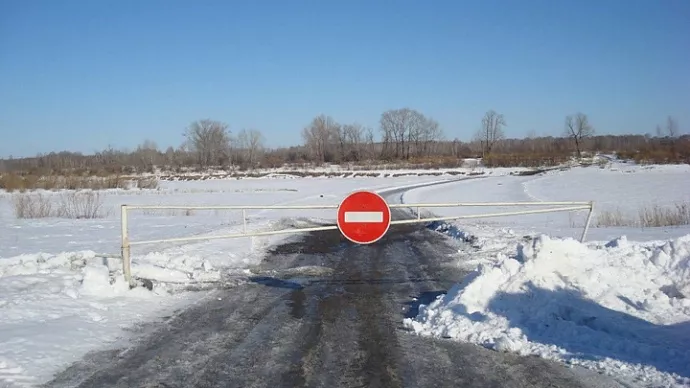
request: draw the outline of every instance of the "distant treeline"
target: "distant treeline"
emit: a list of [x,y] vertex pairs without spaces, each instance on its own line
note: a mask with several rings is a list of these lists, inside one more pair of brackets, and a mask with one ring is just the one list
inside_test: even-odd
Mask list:
[[186,129],[183,145],[160,150],[154,141],[146,140],[133,151],[118,150],[111,147],[91,155],[63,151],[23,158],[0,159],[0,174],[43,176],[56,175],[97,175],[130,174],[154,171],[154,166],[175,172],[193,168],[203,170],[210,168],[238,169],[275,168],[288,164],[293,165],[349,164],[358,169],[373,168],[382,164],[421,168],[450,168],[459,166],[462,159],[483,157],[483,165],[490,167],[536,167],[557,165],[571,158],[594,152],[617,154],[621,158],[643,163],[665,164],[670,163],[690,163],[690,135],[679,135],[678,124],[670,116],[665,126],[656,128],[656,135],[596,135],[585,114],[579,113],[566,117],[562,135],[544,137],[532,136],[522,139],[507,138],[504,133],[505,118],[494,111],[487,112],[481,122],[481,127],[471,141],[449,140],[435,120],[411,109],[405,108],[383,112],[377,134],[373,129],[356,124],[342,124],[325,115],[318,116],[302,131],[303,145],[271,149],[265,147],[263,134],[257,129],[242,130],[234,134],[224,122],[206,119],[194,122]]

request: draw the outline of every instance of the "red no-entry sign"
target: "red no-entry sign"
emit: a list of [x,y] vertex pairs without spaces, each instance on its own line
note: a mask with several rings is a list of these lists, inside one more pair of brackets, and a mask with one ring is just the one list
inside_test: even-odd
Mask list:
[[382,238],[389,229],[391,221],[391,212],[389,207],[385,200],[379,195],[375,193],[366,191],[359,191],[351,194],[342,201],[338,209],[337,220],[337,225],[342,234],[351,241],[360,244],[370,244],[375,242]]

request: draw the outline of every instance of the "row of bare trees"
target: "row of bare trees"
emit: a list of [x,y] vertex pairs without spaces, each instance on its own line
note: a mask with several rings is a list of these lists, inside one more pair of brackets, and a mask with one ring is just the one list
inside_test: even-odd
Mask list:
[[308,126],[303,129],[302,134],[303,141],[311,159],[317,162],[356,162],[373,159],[396,160],[408,160],[412,157],[430,156],[436,152],[434,145],[443,139],[443,133],[438,122],[413,109],[407,108],[389,110],[381,114],[380,122],[380,142],[377,147],[375,141],[374,130],[370,127],[365,127],[358,123],[346,124],[338,123],[332,116],[320,115],[314,118]]
[[380,119],[381,140],[383,148],[383,153],[382,157],[385,159],[402,159],[409,160],[411,156],[421,157],[430,155],[435,152],[434,148],[434,144],[444,139],[444,135],[438,122],[432,118],[427,117],[413,109],[404,108],[385,111],[382,115]]
[[373,157],[372,146],[374,142],[373,132],[371,128],[366,128],[357,123],[349,124],[340,124],[331,117],[323,114],[314,118],[310,124],[303,129],[302,134],[305,149],[311,159],[317,163],[332,162],[352,162]]
[[[490,109],[484,116],[482,120],[481,127],[475,135],[475,140],[478,141],[481,147],[482,157],[489,156],[494,149],[496,144],[506,139],[504,128],[507,124],[504,115]],[[564,136],[572,141],[578,158],[582,156],[582,146],[585,139],[592,137],[595,133],[594,127],[590,123],[587,115],[583,113],[579,112],[575,114],[566,116],[565,121]]]
[[184,149],[195,156],[197,164],[202,168],[214,166],[238,165],[243,166],[252,166],[256,164],[264,147],[264,138],[260,131],[253,129],[248,130],[244,129],[239,132],[235,138],[232,137],[228,124],[208,119],[193,122],[183,134],[185,138]]
[[255,129],[244,129],[233,135],[226,123],[209,119],[195,121],[184,130],[182,146],[160,150],[154,141],[146,140],[133,151],[117,150],[111,147],[92,155],[64,152],[46,154],[31,158],[0,160],[0,173],[11,171],[30,171],[44,173],[75,171],[111,173],[115,172],[152,171],[155,166],[166,166],[170,168],[196,167],[204,169],[210,167],[248,168],[263,167],[278,167],[287,163],[340,163],[415,162],[444,159],[448,166],[456,165],[459,158],[484,157],[486,164],[515,165],[538,165],[559,163],[573,155],[580,157],[586,151],[618,152],[632,158],[657,162],[688,162],[690,157],[690,137],[682,136],[678,122],[669,116],[664,126],[657,126],[655,135],[612,135],[596,136],[594,127],[586,114],[579,112],[565,117],[562,135],[557,137],[539,137],[531,135],[523,139],[507,138],[505,131],[507,124],[505,116],[494,110],[487,111],[481,121],[480,127],[470,142],[446,138],[438,122],[413,108],[390,109],[381,114],[378,131],[357,123],[344,124],[325,114],[315,116],[302,132],[303,145],[266,150],[262,133]]

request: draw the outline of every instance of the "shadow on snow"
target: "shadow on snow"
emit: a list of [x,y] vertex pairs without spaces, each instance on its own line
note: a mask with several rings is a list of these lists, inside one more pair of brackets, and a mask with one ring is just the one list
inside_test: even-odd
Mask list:
[[[561,289],[551,290],[540,288],[529,282],[527,292],[518,294],[506,293],[499,293],[489,303],[488,310],[507,319],[512,327],[519,328],[530,341],[548,345],[554,345],[568,351],[571,355],[564,355],[563,359],[576,358],[595,361],[609,358],[633,364],[651,365],[661,372],[675,373],[683,377],[690,377],[690,321],[669,325],[657,325],[631,315],[604,307],[584,297],[577,291]],[[474,321],[481,321],[485,318],[478,313],[468,314],[463,306],[456,306],[455,313],[460,314]],[[537,309],[530,311],[516,309],[515,306],[533,306],[535,301],[544,301]],[[643,307],[628,300],[630,306],[639,309]],[[623,301],[628,299],[623,296],[619,296]]]

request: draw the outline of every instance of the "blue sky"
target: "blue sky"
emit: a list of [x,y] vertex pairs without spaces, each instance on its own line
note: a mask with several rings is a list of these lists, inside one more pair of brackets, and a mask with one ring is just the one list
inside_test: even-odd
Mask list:
[[180,145],[184,128],[196,119],[210,118],[227,122],[233,131],[254,127],[264,132],[269,147],[301,143],[300,131],[314,116],[324,112],[340,122],[356,122],[377,128],[381,111],[409,106],[439,120],[448,138],[471,139],[485,111],[492,108],[506,115],[508,137],[521,137],[530,132],[560,135],[565,115],[582,110],[600,133],[654,133],[654,126],[674,114],[684,133],[690,132],[690,0],[481,0],[475,1],[337,0],[187,0],[0,0],[0,157],[33,155],[40,152],[67,150],[89,153],[106,147],[131,148],[150,138],[162,147]]

